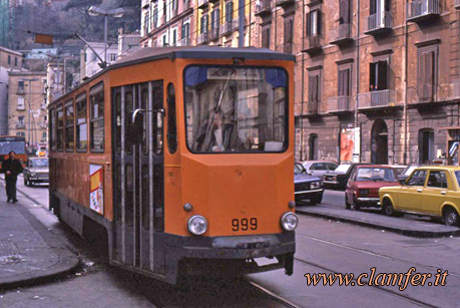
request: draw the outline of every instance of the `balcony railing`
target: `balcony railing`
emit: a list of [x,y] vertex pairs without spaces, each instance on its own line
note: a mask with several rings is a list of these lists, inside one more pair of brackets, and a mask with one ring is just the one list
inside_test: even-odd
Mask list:
[[295,4],[295,0],[276,0],[276,6],[285,6],[293,4]]
[[366,109],[386,107],[392,107],[396,105],[395,96],[395,90],[385,89],[387,90],[382,90],[363,93],[359,94],[358,99],[358,109]]
[[352,110],[355,108],[354,103],[351,96],[340,96],[338,97],[333,97],[328,99],[327,108],[327,112],[330,113],[338,113],[354,111]]
[[260,2],[256,2],[255,9],[255,15],[257,16],[261,16],[270,14],[272,10],[271,1],[269,0],[263,0]]
[[17,93],[18,94],[25,94],[25,89],[23,88],[18,88]]
[[171,14],[171,18],[173,18],[177,16],[178,14],[178,8],[174,8],[176,9],[172,9]]
[[200,9],[202,9],[208,6],[209,3],[208,0],[198,0],[198,5],[196,6]]
[[415,22],[425,20],[431,18],[440,16],[440,11],[439,0],[417,0],[406,4],[407,6],[407,21],[411,21]]
[[391,29],[393,24],[392,19],[392,12],[388,12],[384,11],[386,12],[381,12],[368,16],[365,20],[365,34],[376,34],[388,31]]
[[308,101],[307,103],[306,110],[306,114],[309,115],[316,115],[320,114],[320,110],[321,102],[319,101]]
[[40,127],[38,128],[46,129],[48,125],[47,124],[46,122],[39,122],[38,126]]
[[203,33],[199,35],[197,39],[197,44],[203,44],[209,41],[208,37],[209,37],[208,33]]
[[322,50],[321,39],[322,37],[319,35],[314,35],[312,36],[311,36],[304,38],[304,47],[302,51],[302,52],[313,53]]
[[430,102],[434,101],[434,92],[435,88],[433,84],[422,84],[424,85],[420,85],[418,89],[418,94],[419,102]]
[[160,26],[164,24],[165,22],[166,24],[166,15],[162,15],[159,19],[159,24]]
[[189,0],[184,2],[183,3],[183,11],[187,10],[187,9],[191,8],[191,0]]
[[23,104],[18,104],[16,108],[16,110],[25,110],[25,105]]
[[180,39],[178,45],[181,46],[190,46],[191,44],[190,39],[189,37],[185,37],[185,38]]
[[233,19],[232,21],[226,22],[222,25],[221,30],[221,35],[227,35],[231,33],[234,30],[238,29],[238,19]]
[[25,123],[17,122],[15,126],[18,130],[19,129],[25,128]]
[[211,40],[215,40],[219,38],[219,27],[214,27],[213,29],[212,27],[210,33],[209,38]]
[[459,9],[460,9],[460,0],[454,0],[454,8]]
[[347,23],[344,23],[335,28],[332,29],[330,33],[330,43],[333,44],[339,45],[341,44],[352,40],[351,33],[351,24]]

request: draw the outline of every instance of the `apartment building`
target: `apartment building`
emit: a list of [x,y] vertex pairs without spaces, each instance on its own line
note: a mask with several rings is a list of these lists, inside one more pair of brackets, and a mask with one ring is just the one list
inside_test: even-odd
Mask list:
[[409,1],[373,0],[337,0],[326,3],[320,0],[295,1],[291,0],[264,0],[257,3],[256,14],[259,18],[260,46],[295,54],[297,58],[295,73],[296,159],[330,159],[340,161],[348,160],[378,163],[405,164],[428,164],[437,159],[451,159],[454,163],[458,160],[449,156],[450,145],[460,138],[459,122],[460,74],[459,67],[460,43],[458,1],[422,0]]
[[46,81],[46,71],[11,71],[9,74],[8,109],[8,135],[24,136],[29,144],[38,144],[47,140],[47,111],[45,102],[46,98],[46,93],[45,89]]

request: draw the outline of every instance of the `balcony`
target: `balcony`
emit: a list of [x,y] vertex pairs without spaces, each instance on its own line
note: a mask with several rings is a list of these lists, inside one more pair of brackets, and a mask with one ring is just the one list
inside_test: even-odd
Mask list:
[[25,94],[25,89],[23,88],[18,88],[17,93],[18,95],[22,95]]
[[327,106],[327,112],[331,114],[344,113],[348,112],[352,112],[355,106],[354,101],[353,101],[351,96],[340,96],[338,97],[333,97],[328,99]]
[[295,0],[276,0],[276,6],[280,6],[283,7],[295,4]]
[[208,33],[203,33],[199,35],[197,39],[197,45],[202,44],[204,44],[208,42],[209,40],[208,36],[209,37]]
[[379,12],[379,13],[368,16],[365,20],[365,29],[364,33],[366,34],[375,35],[388,32],[391,30],[392,26],[392,13],[390,12]]
[[358,99],[358,110],[369,109],[384,108],[389,107],[393,107],[396,105],[395,94],[394,90],[388,89],[384,90],[369,92],[359,94]]
[[455,10],[456,9],[460,9],[460,0],[455,0],[453,1],[454,5]]
[[439,0],[417,0],[406,4],[407,6],[407,22],[418,22],[430,19],[440,17],[440,11]]
[[177,16],[178,14],[178,8],[175,8],[171,10],[171,18],[173,18]]
[[17,130],[18,129],[24,129],[25,127],[25,123],[21,122],[17,122],[15,126]]
[[237,29],[238,29],[238,19],[233,19],[232,21],[226,22],[223,24],[221,30],[220,34],[223,35],[228,35],[233,31]]
[[320,114],[320,110],[321,102],[319,101],[308,101],[307,104],[306,109],[306,113],[304,113],[308,116],[316,116]]
[[166,23],[166,15],[162,15],[159,19],[159,24],[160,26]]
[[189,46],[191,45],[191,41],[189,37],[185,37],[185,38],[180,39],[178,43],[178,46]]
[[209,36],[209,40],[217,40],[219,37],[219,27],[213,27],[215,28],[211,28],[210,34]]
[[25,110],[25,105],[23,104],[18,104],[16,108],[16,110],[23,111]]
[[270,15],[272,10],[271,1],[269,0],[263,0],[260,2],[256,2],[255,9],[255,16],[259,16],[261,17],[265,16]]
[[330,43],[332,44],[339,45],[347,43],[353,41],[352,37],[351,36],[351,24],[347,23],[344,23],[335,28],[331,30],[330,39]]
[[184,2],[183,3],[183,11],[190,9],[192,7],[191,5],[191,1],[189,0]]
[[321,36],[319,35],[314,35],[303,39],[304,41],[304,47],[302,51],[307,53],[312,54],[320,52],[322,49],[321,40]]
[[209,5],[209,1],[207,0],[198,0],[198,5],[196,6],[200,9],[203,9],[207,7]]

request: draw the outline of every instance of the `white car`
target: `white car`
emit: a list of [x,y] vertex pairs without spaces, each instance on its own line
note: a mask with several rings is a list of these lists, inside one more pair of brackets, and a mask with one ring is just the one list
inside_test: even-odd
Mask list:
[[311,161],[306,161],[302,162],[302,164],[306,170],[307,174],[311,175],[316,176],[322,179],[324,174],[331,171],[335,170],[338,166],[338,164],[332,161],[328,161],[310,160]]

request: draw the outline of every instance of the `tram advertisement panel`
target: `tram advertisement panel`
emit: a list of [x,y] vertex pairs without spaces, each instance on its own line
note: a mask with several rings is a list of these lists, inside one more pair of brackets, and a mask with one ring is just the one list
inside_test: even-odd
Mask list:
[[90,208],[96,212],[102,215],[103,213],[103,166],[90,164]]

